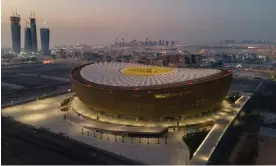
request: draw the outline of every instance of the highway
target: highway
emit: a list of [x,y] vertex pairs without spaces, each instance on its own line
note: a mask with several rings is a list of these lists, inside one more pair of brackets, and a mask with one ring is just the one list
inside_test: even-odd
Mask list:
[[218,121],[217,122],[208,134],[196,151],[193,155],[193,156],[189,163],[191,165],[205,165],[208,161],[213,152],[221,138],[225,132],[228,128],[231,123],[236,116],[242,109],[243,105],[250,99],[251,95],[249,94],[244,94],[241,98],[236,101],[234,107],[238,109],[236,113],[234,114],[225,116],[225,117]]

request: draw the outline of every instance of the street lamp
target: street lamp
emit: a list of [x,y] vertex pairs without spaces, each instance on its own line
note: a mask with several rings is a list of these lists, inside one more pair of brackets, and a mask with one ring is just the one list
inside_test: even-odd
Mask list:
[[37,101],[36,106],[34,109],[34,118],[35,120],[36,109],[37,111],[38,105],[38,100],[40,99],[36,99],[36,103]]

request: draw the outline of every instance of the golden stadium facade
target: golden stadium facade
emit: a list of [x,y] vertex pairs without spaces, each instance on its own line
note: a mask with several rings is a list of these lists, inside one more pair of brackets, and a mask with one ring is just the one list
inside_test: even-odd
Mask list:
[[215,69],[200,69],[178,68],[172,68],[149,66],[137,64],[121,63],[96,63],[83,65],[76,68],[69,74],[72,81],[72,88],[79,100],[88,107],[91,111],[98,112],[105,115],[129,118],[154,119],[170,119],[193,116],[199,113],[212,110],[218,106],[226,96],[230,87],[232,79],[232,72]]

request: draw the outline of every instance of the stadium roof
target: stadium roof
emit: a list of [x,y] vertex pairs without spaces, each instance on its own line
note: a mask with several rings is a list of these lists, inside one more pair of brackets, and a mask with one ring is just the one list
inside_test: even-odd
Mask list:
[[123,63],[95,63],[97,64],[92,64],[85,66],[80,70],[80,74],[84,79],[93,83],[112,86],[129,87],[134,87],[138,86],[140,87],[147,86],[168,84],[194,80],[197,79],[214,75],[222,71],[215,69],[200,69],[178,68],[169,68],[143,65],[139,64]]

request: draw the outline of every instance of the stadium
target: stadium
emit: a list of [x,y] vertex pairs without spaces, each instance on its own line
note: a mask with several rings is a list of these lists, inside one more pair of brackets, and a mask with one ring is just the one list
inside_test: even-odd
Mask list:
[[72,88],[80,102],[90,111],[98,114],[112,117],[141,120],[176,120],[196,116],[203,112],[207,112],[215,110],[225,98],[231,85],[232,77],[233,72],[215,69],[201,69],[179,68],[171,68],[125,63],[97,63],[93,64],[87,64],[77,67],[69,74],[72,82]]

